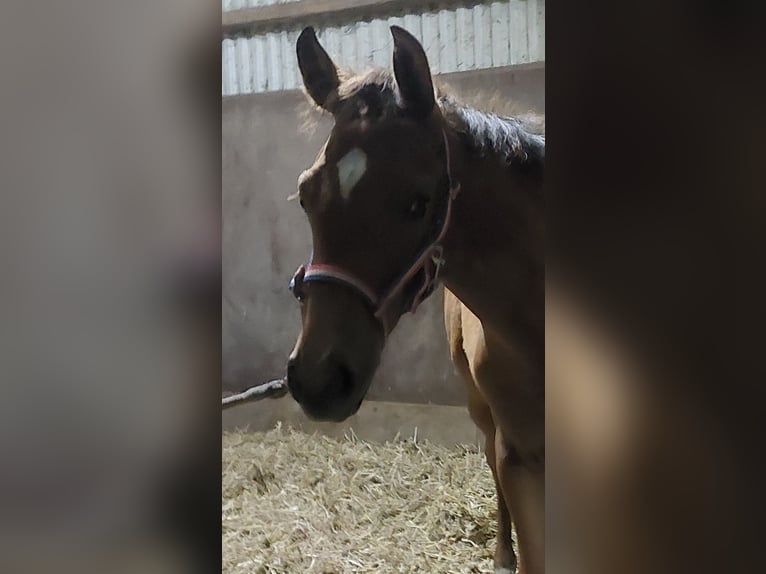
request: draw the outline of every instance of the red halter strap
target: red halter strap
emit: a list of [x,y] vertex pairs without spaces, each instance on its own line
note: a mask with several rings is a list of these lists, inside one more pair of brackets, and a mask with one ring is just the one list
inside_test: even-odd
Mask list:
[[361,279],[337,266],[323,263],[315,264],[311,261],[297,270],[290,283],[290,289],[298,299],[302,299],[302,286],[304,282],[317,281],[334,282],[348,286],[362,296],[370,305],[376,318],[380,321],[386,336],[390,333],[393,318],[389,314],[391,305],[394,300],[420,271],[424,272],[423,284],[416,294],[408,311],[414,313],[420,304],[430,293],[437,283],[440,269],[444,263],[442,243],[448,230],[451,219],[453,203],[460,190],[460,184],[452,179],[449,142],[445,131],[442,130],[445,148],[447,173],[449,185],[449,195],[447,201],[446,212],[438,235],[421,253],[403,275],[380,297]]

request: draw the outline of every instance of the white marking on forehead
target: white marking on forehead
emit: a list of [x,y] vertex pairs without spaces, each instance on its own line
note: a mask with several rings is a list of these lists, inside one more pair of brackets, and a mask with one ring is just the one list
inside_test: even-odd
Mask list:
[[340,189],[340,193],[344,200],[347,200],[353,188],[362,177],[366,171],[367,163],[366,155],[360,148],[353,148],[337,162],[338,178]]

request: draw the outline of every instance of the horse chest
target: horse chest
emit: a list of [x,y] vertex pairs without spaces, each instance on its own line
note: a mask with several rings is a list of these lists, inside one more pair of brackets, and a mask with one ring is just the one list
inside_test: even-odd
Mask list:
[[524,355],[510,343],[485,330],[476,316],[466,310],[462,318],[462,343],[473,383],[485,399],[492,413],[494,421],[514,448],[520,452],[535,452],[541,449],[544,439],[544,394],[539,391],[535,378],[530,375]]

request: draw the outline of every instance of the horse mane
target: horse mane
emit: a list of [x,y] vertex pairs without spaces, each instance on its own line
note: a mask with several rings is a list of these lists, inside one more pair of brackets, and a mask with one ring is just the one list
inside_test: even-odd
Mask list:
[[[536,131],[532,122],[517,116],[505,116],[479,110],[461,101],[442,86],[437,86],[437,102],[448,124],[462,136],[471,152],[483,157],[493,154],[508,164],[543,165],[545,154],[545,135]],[[360,74],[341,72],[341,83],[338,89],[338,102],[350,114],[362,114],[380,119],[400,117],[405,113],[392,70],[382,68],[372,68]]]
[[473,151],[481,155],[493,154],[503,158],[507,163],[544,164],[545,154],[545,134],[534,133],[529,123],[518,117],[502,116],[476,109],[461,102],[449,95],[441,95],[438,101],[443,114],[449,124],[464,136]]

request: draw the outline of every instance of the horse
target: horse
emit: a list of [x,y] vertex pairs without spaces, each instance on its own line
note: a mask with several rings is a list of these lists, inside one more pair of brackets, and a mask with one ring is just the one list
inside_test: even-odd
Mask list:
[[[297,196],[311,226],[313,251],[308,263],[299,267],[289,285],[300,304],[302,328],[286,365],[288,391],[310,418],[340,422],[357,412],[370,385],[386,341],[403,314],[414,311],[442,282],[445,287],[445,321],[453,361],[469,387],[469,412],[486,437],[486,455],[497,485],[498,535],[494,558],[496,573],[541,574],[544,570],[545,415],[544,368],[545,283],[543,239],[543,184],[545,137],[528,130],[520,120],[481,112],[434,88],[427,57],[418,40],[404,29],[393,25],[393,70],[372,69],[360,74],[340,72],[319,42],[312,27],[305,28],[297,39],[296,52],[304,87],[311,101],[335,119],[331,132],[312,165],[299,176]],[[518,561],[511,543],[512,523],[518,536]]]

